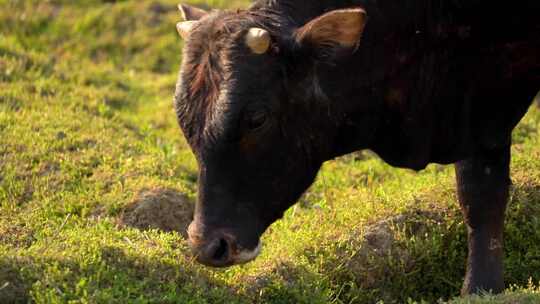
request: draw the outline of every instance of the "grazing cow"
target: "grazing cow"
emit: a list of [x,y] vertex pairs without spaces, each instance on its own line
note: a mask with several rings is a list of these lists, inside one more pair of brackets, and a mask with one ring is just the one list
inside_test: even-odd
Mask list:
[[468,230],[469,250],[463,293],[503,290],[503,224],[508,195],[511,133],[530,105],[540,86],[540,25],[537,14],[540,4],[539,0],[519,0],[503,5],[488,0],[425,0],[407,1],[385,0],[320,0],[316,1],[262,0],[245,10],[207,12],[187,5],[179,6],[186,21],[177,24],[177,30],[186,41],[182,66],[175,97],[175,107],[181,128],[199,163],[199,192],[194,219],[188,230],[190,244],[199,262],[210,266],[221,267],[248,262],[258,255],[260,248],[259,238],[302,194],[313,182],[323,162],[360,149],[371,149],[392,166],[421,170],[430,163],[455,164],[459,201]]

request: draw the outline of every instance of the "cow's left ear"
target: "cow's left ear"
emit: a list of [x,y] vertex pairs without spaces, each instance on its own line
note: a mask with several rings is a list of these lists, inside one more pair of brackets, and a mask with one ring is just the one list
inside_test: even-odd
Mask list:
[[296,31],[295,36],[295,40],[302,47],[306,47],[315,48],[315,51],[320,54],[333,54],[340,50],[354,51],[358,46],[367,21],[367,15],[366,11],[360,8],[352,8],[348,9],[342,9],[331,11],[311,21]]

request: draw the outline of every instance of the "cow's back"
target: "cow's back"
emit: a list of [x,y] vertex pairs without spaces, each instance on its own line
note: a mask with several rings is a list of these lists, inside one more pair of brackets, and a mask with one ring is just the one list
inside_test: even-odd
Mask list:
[[361,48],[355,58],[355,67],[369,66],[368,60],[381,69],[372,69],[371,77],[376,79],[385,106],[384,113],[391,119],[384,124],[372,148],[393,165],[419,169],[431,162],[450,163],[466,157],[476,150],[507,144],[512,130],[524,114],[540,88],[540,23],[538,18],[540,13],[540,1],[530,1],[512,2],[511,6],[496,5],[493,1],[380,1],[372,9],[371,29],[367,29]]

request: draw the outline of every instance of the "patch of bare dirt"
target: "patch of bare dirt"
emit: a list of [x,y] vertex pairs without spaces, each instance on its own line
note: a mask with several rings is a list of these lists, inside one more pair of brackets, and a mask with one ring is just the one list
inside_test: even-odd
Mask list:
[[174,231],[180,233],[183,237],[187,237],[187,228],[193,217],[194,207],[194,203],[185,196],[177,191],[170,189],[157,188],[157,189],[142,190],[128,206],[121,215],[120,222],[125,225],[143,230],[158,229],[169,232]]
[[364,245],[365,245],[374,252],[381,254],[387,254],[392,251],[392,247],[396,244],[396,235],[401,233],[407,236],[416,236],[421,237],[428,233],[430,225],[436,225],[442,223],[445,217],[444,213],[431,212],[420,210],[413,210],[411,212],[395,216],[375,223],[367,227],[364,234]]

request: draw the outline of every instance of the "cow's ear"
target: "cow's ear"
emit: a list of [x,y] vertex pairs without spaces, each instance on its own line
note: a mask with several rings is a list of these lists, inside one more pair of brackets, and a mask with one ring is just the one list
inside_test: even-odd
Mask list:
[[183,17],[184,21],[177,23],[176,27],[179,34],[183,39],[187,39],[191,31],[198,21],[199,20],[204,17],[209,13],[204,10],[191,6],[183,4],[179,4],[178,7]]
[[184,4],[179,4],[178,7],[181,13],[184,20],[185,21],[196,21],[201,19],[206,16],[208,12],[202,9],[192,6]]
[[340,51],[352,51],[356,50],[358,46],[367,21],[367,15],[366,11],[360,8],[352,8],[348,9],[342,9],[331,11],[311,21],[296,31],[295,36],[296,42],[303,48],[313,48],[317,54],[330,55],[341,53]]

